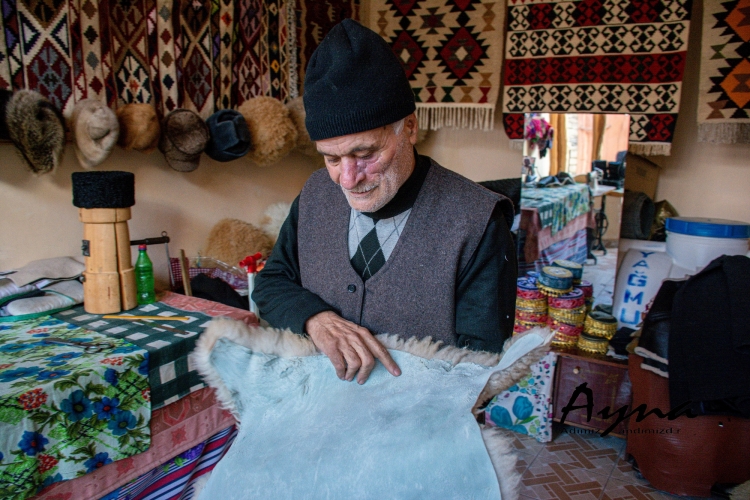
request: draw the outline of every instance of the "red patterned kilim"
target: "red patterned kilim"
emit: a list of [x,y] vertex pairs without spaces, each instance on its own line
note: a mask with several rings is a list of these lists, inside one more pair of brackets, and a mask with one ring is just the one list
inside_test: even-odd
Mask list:
[[370,27],[381,35],[391,46],[396,56],[401,60],[415,94],[420,128],[437,129],[446,126],[452,127],[492,129],[495,106],[499,92],[502,57],[504,11],[500,2],[484,2],[477,0],[371,0],[369,15]]
[[734,0],[730,1],[706,0],[704,6],[701,57],[700,92],[698,110],[699,140],[708,142],[727,143],[750,143],[750,0]]
[[152,104],[160,116],[180,107],[194,110],[205,118],[218,109],[235,107],[249,98],[264,95],[285,101],[298,95],[295,7],[294,0],[114,0],[109,2],[93,0],[0,0],[0,88],[17,90],[24,88],[39,91],[69,117],[76,102],[88,98],[98,99],[112,108],[135,102]]
[[308,62],[314,51],[332,27],[344,19],[348,18],[359,20],[359,0],[296,0],[297,18],[297,39],[300,85],[303,86],[305,71]]
[[585,0],[569,2],[550,0],[511,0],[508,5],[508,27],[505,50],[503,112],[506,132],[511,139],[523,139],[523,113],[538,112],[630,113],[630,151],[643,154],[669,154],[678,111],[687,47],[691,0]]
[[180,15],[180,22],[182,38],[182,58],[183,70],[181,84],[184,91],[184,98],[183,107],[195,111],[204,119],[208,118],[214,111],[213,78],[212,57],[213,45],[211,35],[211,0],[193,0],[189,2],[181,2]]
[[44,0],[35,2],[17,2],[21,56],[23,63],[24,82],[27,87],[38,91],[52,102],[59,109],[66,113],[70,113],[74,104],[72,50],[69,34],[70,24],[70,16],[67,2]]

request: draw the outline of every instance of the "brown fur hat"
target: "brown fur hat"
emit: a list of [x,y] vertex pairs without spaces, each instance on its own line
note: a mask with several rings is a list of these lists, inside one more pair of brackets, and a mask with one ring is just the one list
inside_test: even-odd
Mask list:
[[310,138],[305,125],[305,110],[303,100],[304,99],[300,96],[288,102],[286,106],[290,113],[292,120],[297,128],[298,136],[296,144],[296,149],[306,155],[316,157],[320,156],[316,148],[315,144]]
[[103,103],[94,99],[85,99],[75,104],[70,122],[76,154],[80,164],[86,169],[90,169],[102,163],[109,155],[118,139],[120,127],[115,113]]
[[230,265],[236,266],[247,256],[260,252],[264,259],[268,257],[273,247],[273,239],[263,231],[253,225],[237,219],[222,219],[210,231],[207,243],[202,255],[216,259]]
[[125,149],[131,149],[145,153],[152,153],[157,147],[161,132],[161,126],[156,111],[152,105],[139,103],[131,103],[117,109],[117,116],[120,126],[120,132],[118,144]]
[[296,143],[298,135],[297,130],[288,110],[281,102],[271,97],[262,96],[249,99],[239,106],[238,110],[246,119],[253,141],[253,145],[248,155],[254,162],[261,166],[267,166],[277,162],[289,153]]
[[10,138],[20,153],[26,165],[33,173],[40,174],[51,172],[58,166],[62,158],[66,137],[64,120],[59,110],[48,100],[36,91],[26,90],[20,90],[15,92],[8,102],[6,109],[6,122]]

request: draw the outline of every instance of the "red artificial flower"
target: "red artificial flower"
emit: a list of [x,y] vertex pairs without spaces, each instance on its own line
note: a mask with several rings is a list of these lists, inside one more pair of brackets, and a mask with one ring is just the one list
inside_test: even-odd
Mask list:
[[18,400],[25,410],[31,410],[35,409],[39,407],[46,402],[48,397],[42,388],[36,388],[25,393],[19,396]]
[[258,271],[258,264],[262,257],[262,253],[258,253],[246,257],[238,264],[242,267],[246,269],[248,273],[254,273]]

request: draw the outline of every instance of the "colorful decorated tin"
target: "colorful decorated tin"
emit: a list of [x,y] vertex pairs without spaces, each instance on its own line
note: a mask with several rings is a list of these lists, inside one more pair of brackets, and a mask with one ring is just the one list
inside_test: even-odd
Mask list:
[[608,339],[593,336],[583,333],[579,336],[577,345],[580,350],[587,352],[598,354],[606,354],[609,343]]
[[546,299],[546,297],[539,289],[537,285],[536,281],[532,280],[528,278],[519,278],[517,281],[517,298],[526,299]]
[[603,338],[607,340],[613,338],[617,330],[617,321],[615,317],[600,311],[591,311],[586,317],[584,325],[584,332],[591,336]]
[[577,309],[583,307],[585,304],[585,298],[583,293],[581,290],[574,288],[571,292],[555,297],[551,295],[548,299],[548,304],[550,308],[563,309]]
[[537,281],[537,286],[540,292],[546,295],[557,296],[568,293],[572,290],[573,284],[573,275],[570,271],[561,267],[545,266],[542,271]]
[[569,260],[560,259],[553,261],[552,266],[559,267],[569,270],[573,274],[573,283],[580,283],[582,279],[583,271],[583,265],[571,261]]

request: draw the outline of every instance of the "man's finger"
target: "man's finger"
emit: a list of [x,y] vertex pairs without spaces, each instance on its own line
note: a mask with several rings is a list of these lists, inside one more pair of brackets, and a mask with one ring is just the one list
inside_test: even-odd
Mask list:
[[395,362],[386,348],[373,336],[368,331],[368,335],[363,335],[361,336],[372,354],[375,358],[379,359],[389,372],[394,376],[401,376],[401,370]]
[[357,372],[360,368],[362,363],[360,359],[359,355],[351,346],[347,345],[341,349],[343,355],[346,361],[346,369],[345,380],[349,381],[353,380]]
[[362,344],[353,344],[358,353],[361,361],[361,365],[357,377],[357,382],[360,384],[364,384],[375,366],[375,359],[368,349],[364,343]]
[[338,350],[334,349],[331,353],[326,353],[328,357],[335,369],[337,377],[342,380],[346,379],[345,378],[347,365],[342,354]]

